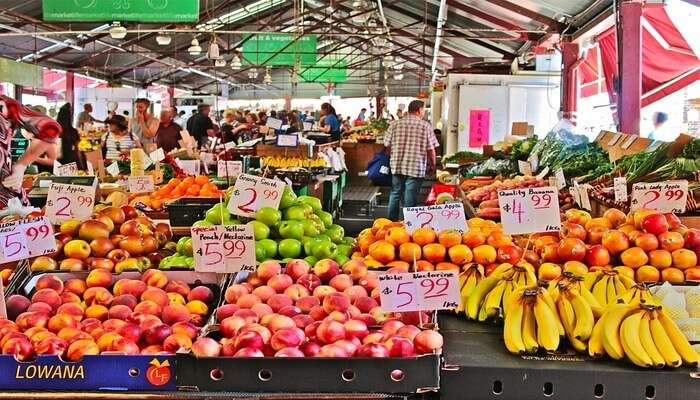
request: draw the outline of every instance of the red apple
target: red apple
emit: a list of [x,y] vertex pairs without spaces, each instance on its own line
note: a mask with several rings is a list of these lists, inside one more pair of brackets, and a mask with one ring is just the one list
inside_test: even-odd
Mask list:
[[669,230],[669,224],[666,218],[663,214],[659,213],[653,213],[646,216],[642,218],[641,223],[641,228],[646,232],[651,233],[655,235],[659,235]]

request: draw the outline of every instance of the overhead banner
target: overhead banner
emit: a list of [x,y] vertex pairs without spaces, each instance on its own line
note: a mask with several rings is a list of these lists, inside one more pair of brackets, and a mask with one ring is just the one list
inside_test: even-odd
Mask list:
[[301,65],[312,65],[316,63],[317,47],[317,35],[313,34],[299,36],[295,34],[286,34],[266,33],[248,35],[242,47],[242,52],[244,60],[255,65],[273,65],[292,66],[297,63]]
[[43,87],[43,68],[32,64],[19,62],[5,58],[0,57],[0,81],[35,88],[39,88]]
[[301,76],[303,81],[308,82],[333,83],[343,83],[347,81],[347,64],[346,60],[330,59],[320,59],[315,65],[301,70]]
[[125,21],[148,22],[197,22],[199,18],[199,0],[42,0],[44,21],[82,22]]

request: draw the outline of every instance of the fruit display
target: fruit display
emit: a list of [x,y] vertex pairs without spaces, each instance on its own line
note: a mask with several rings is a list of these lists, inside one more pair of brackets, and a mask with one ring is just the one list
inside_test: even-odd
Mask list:
[[175,247],[176,252],[173,254],[165,257],[161,259],[158,265],[158,269],[164,270],[179,269],[183,269],[194,270],[195,263],[194,262],[192,242],[192,238],[188,236],[184,236],[179,239]]
[[116,352],[128,355],[149,354],[172,354],[181,349],[188,350],[199,334],[216,302],[215,290],[206,285],[191,285],[181,280],[171,280],[165,272],[152,269],[132,279],[116,277],[107,269],[96,269],[86,273],[41,273],[29,295],[13,294],[7,300],[8,319],[0,320],[0,329],[3,333],[1,353],[13,355],[20,361],[28,361],[39,355],[57,355],[68,361],[77,361],[86,355],[95,355],[105,352]]
[[223,196],[223,192],[205,175],[199,175],[195,177],[175,178],[170,179],[167,184],[160,186],[156,190],[149,194],[143,194],[134,196],[131,200],[130,204],[135,205],[140,203],[152,209],[157,210],[162,209],[166,203],[184,197],[193,197],[218,198]]
[[320,157],[312,158],[274,156],[267,156],[261,158],[263,168],[268,167],[278,169],[301,168],[318,168],[322,169],[328,167],[326,160]]
[[382,142],[384,132],[389,128],[389,122],[386,118],[381,118],[373,121],[352,127],[343,135],[343,141],[350,142],[361,142],[372,143],[376,141]]
[[230,356],[235,357],[410,357],[438,352],[443,346],[443,337],[436,330],[418,328],[421,322],[429,322],[430,316],[425,312],[407,312],[396,314],[384,312],[380,306],[377,272],[369,271],[363,260],[351,260],[341,266],[335,260],[325,258],[312,265],[301,259],[290,260],[284,269],[277,261],[268,260],[261,263],[257,271],[227,288],[224,295],[225,303],[216,310],[221,339],[202,337],[193,343],[191,350],[196,357]]
[[57,251],[51,255],[37,257],[30,262],[30,269],[35,272],[42,271],[85,271],[95,269],[106,269],[111,272],[118,273],[125,271],[143,271],[158,265],[162,257],[158,249],[173,248],[171,227],[165,223],[156,223],[132,207],[127,205],[120,207],[98,205],[90,219],[81,222],[73,219],[63,222],[57,229],[56,239]]

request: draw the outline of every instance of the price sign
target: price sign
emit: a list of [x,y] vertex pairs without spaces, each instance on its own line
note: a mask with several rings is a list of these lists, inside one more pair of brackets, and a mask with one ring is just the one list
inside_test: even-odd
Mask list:
[[107,172],[114,177],[118,176],[120,173],[119,167],[117,162],[114,162],[110,164],[106,169]]
[[591,210],[592,208],[590,203],[589,189],[592,188],[589,184],[580,185],[575,180],[574,185],[579,200],[578,203],[580,207],[587,210]]
[[296,147],[298,144],[298,135],[294,134],[279,134],[276,138],[276,145],[280,147]]
[[242,165],[242,161],[231,161],[217,160],[217,177],[236,177],[241,174],[243,169]]
[[498,198],[504,232],[508,234],[521,234],[542,232],[559,231],[561,226],[558,193],[557,189],[553,187],[540,187],[536,188],[505,190],[498,191]]
[[183,160],[177,159],[177,163],[184,172],[188,175],[194,176],[200,174],[200,160]]
[[54,160],[54,175],[59,176],[76,176],[78,173],[78,167],[76,162],[74,162],[62,165],[58,162]]
[[628,198],[627,184],[626,177],[614,177],[614,194],[616,202],[627,202]]
[[129,192],[134,193],[154,192],[155,186],[153,176],[149,175],[145,175],[143,176],[129,176],[128,182]]
[[566,180],[562,169],[561,168],[555,171],[555,178],[556,186],[558,189],[562,189],[567,186],[566,185]]
[[281,181],[245,174],[240,174],[237,179],[228,206],[228,210],[233,214],[248,217],[254,217],[257,210],[264,207],[271,207],[277,209],[280,202],[285,183]]
[[400,312],[426,310],[453,309],[458,307],[460,303],[460,298],[458,278],[458,270],[445,270],[443,271],[431,271],[397,274],[384,274],[379,276],[380,300],[382,310],[390,312]]
[[311,131],[313,128],[313,123],[309,122],[303,122],[303,130],[306,131]]
[[653,183],[638,183],[633,185],[632,190],[631,210],[635,210],[643,208],[656,210],[665,213],[681,213],[685,212],[688,193],[688,182],[685,180],[677,180],[673,181],[669,181]]
[[165,157],[165,156],[164,152],[162,148],[159,148],[149,154],[149,158],[155,162],[163,161]]
[[244,271],[252,272],[256,271],[255,243],[252,225],[230,225],[228,226],[198,227],[190,228],[193,241],[193,249],[195,261],[195,270],[199,272],[206,272],[229,273]]
[[266,126],[270,128],[276,129],[280,129],[282,126],[282,120],[270,117],[268,117],[266,121]]
[[66,220],[71,219],[76,219],[82,221],[88,219],[92,213],[95,196],[95,187],[91,186],[64,184],[52,183],[48,192],[46,206],[46,215],[51,223],[55,225],[59,225]]
[[54,233],[52,225],[46,217],[42,217],[36,219],[15,221],[3,224],[0,224],[0,258],[1,262],[7,262],[25,258],[35,257],[53,253],[56,251],[56,242],[54,238]]
[[[544,177],[549,173],[550,170],[548,166],[546,166],[537,176],[536,174],[536,179],[540,180],[545,178]],[[537,170],[533,168],[533,171]]]
[[420,207],[407,207],[403,208],[404,222],[409,233],[411,233],[416,229],[422,227],[431,227],[437,232],[445,230],[456,230],[464,234],[468,229],[466,223],[464,208],[462,203],[449,203],[439,205]]
[[531,167],[532,171],[537,171],[539,167],[539,158],[537,154],[531,154],[528,159],[528,160],[531,164]]
[[518,164],[519,170],[520,173],[526,176],[532,176],[532,168],[530,162],[518,160]]

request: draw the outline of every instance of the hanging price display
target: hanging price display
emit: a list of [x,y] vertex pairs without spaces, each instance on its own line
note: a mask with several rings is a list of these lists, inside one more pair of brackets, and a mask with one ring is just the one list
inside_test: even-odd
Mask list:
[[155,186],[153,176],[149,175],[142,176],[130,176],[128,180],[128,184],[129,192],[134,193],[154,192]]
[[631,210],[643,209],[652,209],[664,213],[675,213],[679,214],[685,212],[688,193],[688,181],[684,180],[669,181],[652,183],[637,183],[633,185],[632,190]]
[[16,221],[0,224],[0,263],[2,263],[54,253],[57,249],[52,226],[47,217],[42,217],[37,219]]
[[95,187],[91,186],[51,183],[47,196],[46,207],[46,215],[51,223],[55,225],[59,225],[66,220],[71,219],[76,219],[82,221],[88,219],[92,213],[94,204],[95,194]]
[[222,178],[227,177],[236,177],[242,173],[242,161],[233,161],[217,160],[217,176]]
[[233,214],[248,217],[254,217],[257,210],[264,207],[271,207],[277,209],[280,202],[285,183],[279,180],[275,180],[246,174],[240,174],[237,179],[228,205],[228,210]]
[[276,138],[276,145],[280,147],[296,147],[298,144],[298,135],[294,134],[279,134]]
[[616,202],[627,202],[628,198],[627,184],[626,177],[615,177],[613,181],[614,181],[614,194]]
[[431,227],[437,232],[445,230],[456,230],[464,234],[468,229],[466,223],[464,208],[462,203],[449,203],[439,205],[420,207],[403,207],[404,223],[408,232],[411,233],[416,229],[422,227]]
[[379,275],[379,282],[381,306],[382,310],[389,312],[400,312],[426,310],[453,309],[458,307],[460,303],[460,289],[456,270],[446,270],[444,271],[430,271],[410,273]]
[[113,163],[109,165],[106,169],[106,170],[111,176],[115,177],[119,175],[120,173],[119,167],[117,162],[113,162]]
[[508,234],[518,234],[559,231],[561,226],[558,193],[557,189],[553,187],[541,187],[524,189],[502,190],[498,192],[498,198],[504,232]]
[[230,225],[226,226],[198,227],[191,228],[192,242],[195,261],[195,270],[200,272],[233,273],[243,271],[253,272],[256,270],[255,243],[253,231],[251,225]]

